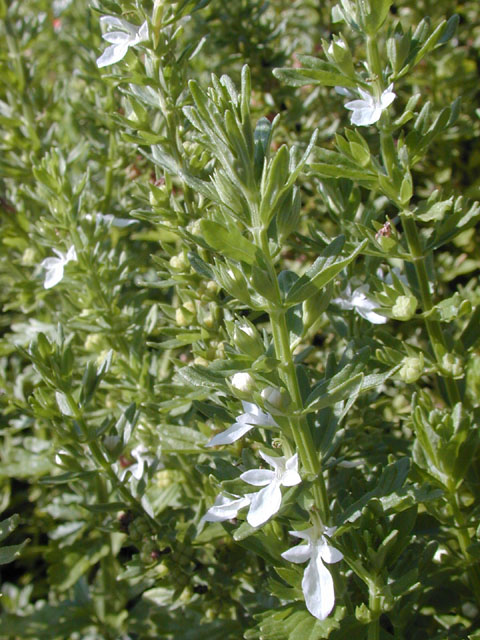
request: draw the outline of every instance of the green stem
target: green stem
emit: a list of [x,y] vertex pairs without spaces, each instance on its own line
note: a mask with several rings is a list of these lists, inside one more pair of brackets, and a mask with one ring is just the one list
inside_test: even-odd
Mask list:
[[468,548],[472,542],[467,526],[464,515],[461,510],[458,494],[451,492],[448,498],[456,525],[455,532],[459,545],[461,551],[467,563],[467,571],[470,583],[477,602],[480,604],[480,567],[478,562],[469,553]]
[[380,595],[376,586],[374,583],[370,583],[369,588],[369,607],[372,617],[372,619],[368,626],[367,640],[379,640],[380,636],[380,625],[379,623],[381,611],[381,600]]
[[[280,363],[281,374],[291,398],[293,406],[293,415],[288,416],[289,424],[302,465],[308,475],[314,477],[313,487],[314,501],[324,525],[330,524],[330,513],[328,499],[320,462],[306,416],[300,414],[303,408],[303,402],[290,343],[285,308],[279,304],[276,309],[269,309],[269,313],[276,355]],[[262,248],[266,265],[269,272],[270,278],[276,287],[275,298],[280,300],[281,296],[275,270],[268,246],[266,232],[257,230],[256,237],[257,244]]]
[[[400,215],[418,281],[423,311],[428,312],[434,307],[430,291],[429,282],[422,245],[412,212],[406,211],[402,211]],[[440,324],[437,320],[433,320],[426,318],[425,323],[432,347],[437,362],[441,367],[443,355],[448,351],[447,343]],[[459,391],[455,380],[449,377],[445,377],[444,381],[450,403],[453,405],[461,400]]]
[[377,93],[379,98],[383,89],[382,85],[383,67],[380,58],[378,47],[377,38],[371,35],[367,35],[367,57],[369,70],[373,77],[374,83]]

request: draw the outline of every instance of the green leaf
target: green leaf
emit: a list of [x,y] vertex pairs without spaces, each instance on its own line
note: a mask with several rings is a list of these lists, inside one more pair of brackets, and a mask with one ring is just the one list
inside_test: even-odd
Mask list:
[[293,305],[302,302],[316,293],[330,282],[339,273],[364,249],[368,242],[366,239],[360,243],[350,255],[345,258],[338,259],[338,255],[343,248],[344,240],[344,236],[339,236],[331,242],[304,275],[297,280],[288,293],[284,304]]
[[228,228],[221,224],[211,220],[202,219],[200,223],[202,234],[206,242],[214,249],[223,255],[231,259],[244,262],[251,265],[255,262],[255,256],[257,249],[254,245],[241,235],[239,231],[233,224]]
[[355,79],[350,78],[338,72],[336,66],[316,58],[304,55],[299,57],[302,64],[308,66],[308,68],[292,69],[294,68],[277,68],[273,70],[273,75],[279,80],[287,85],[299,87],[310,84],[328,86],[356,87],[358,83]]
[[311,394],[307,397],[305,412],[309,412],[316,411],[329,406],[332,406],[338,402],[358,393],[362,387],[364,377],[363,373],[359,373],[351,378],[351,366],[344,367],[349,371],[342,370],[339,374],[315,387]]
[[163,453],[171,452],[194,453],[201,452],[208,441],[208,438],[196,430],[186,427],[171,425],[166,425],[162,424],[157,427]]
[[19,557],[22,549],[26,544],[30,541],[28,539],[17,545],[13,545],[0,547],[0,565],[6,564],[12,562]]
[[15,514],[0,522],[0,541],[7,537],[11,532],[13,532],[18,525],[20,517],[18,514]]

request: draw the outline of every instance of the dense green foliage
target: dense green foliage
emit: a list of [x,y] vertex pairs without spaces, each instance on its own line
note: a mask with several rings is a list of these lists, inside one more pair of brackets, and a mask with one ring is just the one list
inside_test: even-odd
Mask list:
[[[136,0],[0,0],[0,440],[0,639],[312,640],[354,638],[411,640],[480,638],[480,358],[480,242],[476,228],[480,215],[479,93],[480,9],[477,1],[383,0]],[[314,616],[305,585],[306,566],[287,553],[309,526],[322,533],[319,549],[336,548],[344,557],[318,569],[335,584],[335,607]],[[270,468],[265,456],[292,461],[297,454],[299,475],[277,475],[268,485],[282,503],[254,527],[253,470]],[[102,16],[126,19],[135,33],[116,65],[96,61],[115,40],[102,39],[112,26]],[[209,446],[251,406],[251,402],[266,418],[230,445]],[[248,499],[230,518],[207,518],[218,494]],[[355,119],[368,117],[347,101],[371,95],[379,115],[355,127]]]

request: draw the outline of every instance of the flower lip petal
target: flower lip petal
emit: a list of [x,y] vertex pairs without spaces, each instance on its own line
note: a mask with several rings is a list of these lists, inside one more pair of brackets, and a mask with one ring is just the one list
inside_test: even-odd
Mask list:
[[334,606],[335,600],[333,579],[329,571],[323,564],[320,558],[312,558],[305,571],[302,582],[302,588],[305,598],[305,603],[308,610],[313,616],[320,620],[324,620],[330,613]]
[[98,68],[100,68],[114,64],[122,60],[126,54],[129,47],[128,43],[121,45],[112,45],[106,49],[102,55],[98,58],[96,62]]
[[48,269],[45,278],[44,284],[44,288],[47,289],[54,287],[57,284],[63,279],[64,269],[64,265],[63,261],[59,261],[55,267]]
[[252,497],[249,511],[247,515],[247,521],[251,526],[256,527],[260,526],[272,517],[276,513],[277,513],[281,505],[281,490],[277,482],[272,482],[257,493]]

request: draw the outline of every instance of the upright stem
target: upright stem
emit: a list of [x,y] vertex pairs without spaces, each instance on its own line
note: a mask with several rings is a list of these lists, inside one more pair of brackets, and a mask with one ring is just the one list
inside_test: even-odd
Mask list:
[[381,602],[380,595],[376,586],[374,583],[370,583],[369,588],[369,607],[372,617],[372,619],[368,626],[367,640],[379,640],[380,636],[380,627],[379,620],[381,612]]
[[468,548],[472,542],[471,538],[468,532],[464,514],[462,512],[459,501],[458,494],[452,492],[448,498],[452,511],[456,526],[455,533],[462,553],[467,563],[467,571],[472,590],[478,603],[480,603],[480,567],[478,562],[469,553]]
[[[286,316],[286,309],[280,305],[275,309],[270,309],[269,313],[276,355],[281,363],[280,367],[282,376],[293,403],[293,413],[288,418],[295,443],[303,467],[307,474],[314,477],[313,488],[314,499],[324,525],[329,524],[330,516],[327,494],[320,461],[318,456],[307,419],[301,412],[303,408],[303,403],[292,352],[290,345],[289,333]],[[275,283],[277,300],[281,299],[280,292],[274,266],[269,251],[267,238],[265,232],[258,232],[256,236],[257,244],[261,246],[271,281]]]
[[[423,310],[429,311],[434,307],[430,291],[429,282],[422,245],[414,219],[413,214],[408,211],[403,211],[401,214],[402,223],[416,273],[419,287]],[[425,323],[435,357],[438,364],[441,365],[443,356],[448,350],[446,341],[440,324],[437,320],[433,320],[426,318]],[[452,406],[461,400],[459,391],[455,380],[449,377],[445,377],[444,380],[449,400]]]

